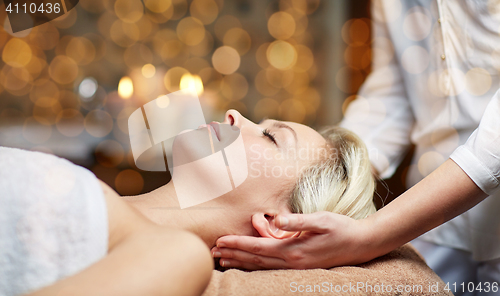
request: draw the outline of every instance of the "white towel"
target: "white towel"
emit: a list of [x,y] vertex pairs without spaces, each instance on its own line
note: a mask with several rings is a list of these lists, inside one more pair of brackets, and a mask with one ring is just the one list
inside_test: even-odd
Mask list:
[[0,296],[21,295],[49,285],[63,278],[78,272],[106,255],[108,243],[108,231],[107,210],[102,190],[96,177],[91,172],[68,161],[51,155],[10,148],[0,147]]

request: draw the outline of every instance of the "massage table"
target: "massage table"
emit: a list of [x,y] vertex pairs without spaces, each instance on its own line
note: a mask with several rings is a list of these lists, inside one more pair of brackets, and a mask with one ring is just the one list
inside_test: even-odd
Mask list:
[[361,265],[337,267],[329,269],[287,270],[277,270],[243,271],[235,269],[229,269],[224,271],[214,270],[209,285],[202,296],[225,296],[234,295],[238,296],[253,295],[265,296],[288,295],[454,295],[450,292],[446,291],[445,284],[426,264],[423,259],[409,243],[385,255]]

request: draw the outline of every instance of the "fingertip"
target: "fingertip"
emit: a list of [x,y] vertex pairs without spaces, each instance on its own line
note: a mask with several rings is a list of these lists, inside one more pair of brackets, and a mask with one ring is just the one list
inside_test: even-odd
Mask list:
[[218,239],[217,239],[216,243],[216,247],[219,248],[226,247],[228,244],[230,240],[226,235],[226,237],[222,237]]
[[289,223],[289,218],[283,215],[279,215],[277,218],[277,224],[276,226],[280,228],[285,230]]
[[234,247],[240,237],[241,236],[233,235],[225,235],[227,236],[220,237],[216,242],[216,246],[220,248],[227,247]]

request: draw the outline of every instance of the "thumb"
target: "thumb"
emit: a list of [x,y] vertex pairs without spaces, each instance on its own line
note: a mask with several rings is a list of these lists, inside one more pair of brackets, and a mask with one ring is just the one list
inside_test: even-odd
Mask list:
[[318,212],[310,214],[279,214],[276,218],[276,226],[280,229],[290,231],[308,231],[320,233],[325,233],[329,231],[334,226],[332,225],[333,221],[332,216],[337,214],[329,212]]

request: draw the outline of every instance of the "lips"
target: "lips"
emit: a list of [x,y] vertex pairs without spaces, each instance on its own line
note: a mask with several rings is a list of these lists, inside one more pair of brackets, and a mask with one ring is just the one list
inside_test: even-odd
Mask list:
[[219,125],[217,122],[211,122],[208,126],[211,128],[219,142],[221,141]]

